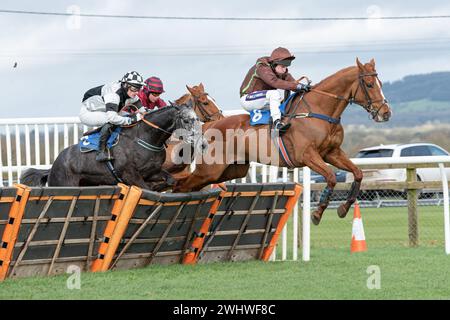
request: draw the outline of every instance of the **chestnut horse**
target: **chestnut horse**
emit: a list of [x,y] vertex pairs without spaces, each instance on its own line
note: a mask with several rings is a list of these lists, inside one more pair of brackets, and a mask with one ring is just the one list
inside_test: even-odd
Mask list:
[[[346,201],[337,208],[339,217],[344,218],[359,193],[361,183],[363,176],[362,171],[352,163],[341,147],[344,135],[343,127],[340,122],[340,118],[348,104],[354,103],[363,107],[376,122],[388,121],[391,115],[391,110],[382,91],[382,84],[376,71],[374,59],[364,65],[356,58],[357,66],[351,66],[341,70],[313,86],[310,92],[299,94],[289,102],[283,120],[291,123],[291,128],[282,136],[288,158],[279,157],[280,151],[271,137],[269,124],[251,128],[248,114],[230,116],[208,124],[208,130],[214,129],[222,134],[223,139],[210,139],[209,143],[221,147],[216,149],[226,161],[211,163],[197,161],[196,170],[185,179],[178,181],[173,192],[186,192],[200,189],[208,185],[246,176],[251,161],[282,167],[300,167],[307,166],[325,177],[327,184],[322,193],[318,207],[311,215],[314,224],[319,224],[323,213],[327,207],[336,183],[336,177],[333,171],[327,164],[328,163],[340,169],[351,172],[355,177]],[[264,148],[270,156],[262,159],[259,151],[257,155],[251,150],[255,146],[259,149]],[[226,133],[228,128],[238,132],[230,138]],[[206,136],[208,132],[203,125],[203,131]],[[231,160],[230,153],[234,153]]]
[[[192,87],[186,86],[189,93],[187,93],[175,101],[175,105],[190,104],[201,122],[208,123],[214,121],[223,119],[224,117],[213,98],[206,92],[202,83]],[[176,181],[184,178],[190,174],[189,166],[191,162],[177,163],[173,162],[174,157],[182,157],[183,155],[179,153],[186,149],[185,143],[175,139],[171,139],[168,144],[166,151],[166,159],[162,167],[162,169],[171,174]],[[193,153],[192,148],[190,153]]]

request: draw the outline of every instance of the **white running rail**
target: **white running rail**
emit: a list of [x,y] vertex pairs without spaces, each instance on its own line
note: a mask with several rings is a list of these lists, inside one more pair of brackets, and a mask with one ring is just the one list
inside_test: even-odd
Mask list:
[[[0,119],[0,186],[9,186],[18,181],[22,170],[28,167],[33,167],[43,169],[49,168],[60,152],[70,145],[78,143],[80,134],[90,128],[80,124],[78,117],[65,117],[61,118],[34,118]],[[364,159],[351,159],[356,165],[371,164],[407,164],[436,163],[441,169],[441,176],[443,185],[444,207],[445,252],[450,255],[450,228],[448,183],[443,164],[450,163],[450,156],[440,156],[438,157],[412,157],[396,159],[388,158]],[[291,172],[291,180],[287,169],[283,167],[281,181],[289,181],[299,182],[302,175],[303,192],[302,199],[303,208],[302,213],[302,261],[310,261],[310,215],[311,207],[310,194],[311,184],[309,168],[295,169]],[[298,222],[299,206],[296,205],[293,213],[292,224],[293,239],[291,247],[288,243],[288,234],[287,225],[283,230],[281,240],[281,260],[298,260],[298,241],[299,237]],[[279,168],[255,163],[251,163],[249,174],[249,181],[245,177],[239,181],[252,183],[261,182],[271,182],[280,181],[278,177]],[[243,113],[242,110],[224,111],[225,115]],[[292,258],[288,259],[288,247],[292,248]],[[257,168],[260,167],[260,181],[258,181]],[[271,259],[276,259],[276,249]],[[43,144],[43,154],[40,153]]]

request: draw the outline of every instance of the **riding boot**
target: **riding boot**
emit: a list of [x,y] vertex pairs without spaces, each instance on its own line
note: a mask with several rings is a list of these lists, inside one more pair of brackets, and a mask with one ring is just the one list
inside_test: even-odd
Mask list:
[[103,125],[100,131],[99,144],[99,149],[97,153],[96,160],[100,162],[104,162],[107,161],[112,160],[115,158],[111,157],[109,148],[107,147],[107,143],[108,139],[114,128],[114,125],[109,123],[105,123],[107,124]]
[[284,124],[280,119],[278,119],[274,121],[273,126],[274,130],[279,132],[280,137],[282,135],[290,128],[291,124],[291,123]]

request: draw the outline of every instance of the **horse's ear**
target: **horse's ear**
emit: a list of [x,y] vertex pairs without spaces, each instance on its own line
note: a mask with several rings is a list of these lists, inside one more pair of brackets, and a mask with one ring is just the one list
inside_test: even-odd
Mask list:
[[195,95],[195,93],[194,89],[190,87],[187,85],[186,86],[187,89],[191,95]]
[[375,62],[374,58],[372,58],[369,63],[374,67],[375,67]]
[[356,61],[357,65],[360,70],[360,71],[364,72],[364,65],[360,62],[358,57],[357,56]]
[[202,90],[200,91],[204,92],[204,87],[203,83],[201,83],[197,86]]

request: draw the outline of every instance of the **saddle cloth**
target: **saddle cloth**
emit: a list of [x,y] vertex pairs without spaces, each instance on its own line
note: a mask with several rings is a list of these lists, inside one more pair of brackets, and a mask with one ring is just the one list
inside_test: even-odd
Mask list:
[[[99,144],[100,132],[94,132],[94,133],[84,136],[80,139],[79,146],[81,152],[86,152],[95,151],[99,150]],[[119,140],[119,135],[121,131],[122,127],[116,127],[115,129],[110,136],[107,142],[107,147],[110,148],[114,147],[118,142]]]
[[[268,124],[270,123],[271,116],[270,111],[267,106],[267,109],[257,109],[250,111],[250,125],[253,126]],[[284,102],[280,104],[279,108],[282,115],[286,114],[285,113],[285,109],[290,100],[294,98],[297,94],[298,93],[292,93]]]

